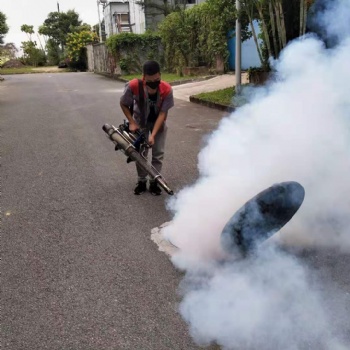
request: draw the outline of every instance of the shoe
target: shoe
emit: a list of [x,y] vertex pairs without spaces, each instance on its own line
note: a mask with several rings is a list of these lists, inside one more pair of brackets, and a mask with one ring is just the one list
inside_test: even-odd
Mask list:
[[137,184],[137,185],[134,190],[134,194],[137,195],[139,195],[143,193],[147,190],[147,183],[144,181],[139,181]]
[[150,185],[149,190],[152,195],[157,196],[161,195],[162,191],[159,187],[157,182],[153,181],[154,182],[150,182]]

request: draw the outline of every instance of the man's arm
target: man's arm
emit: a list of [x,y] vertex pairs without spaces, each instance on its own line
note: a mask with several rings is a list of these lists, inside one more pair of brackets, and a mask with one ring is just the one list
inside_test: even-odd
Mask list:
[[133,132],[139,128],[138,124],[135,121],[130,111],[130,107],[133,105],[134,101],[133,94],[129,85],[129,83],[127,83],[124,90],[123,94],[120,99],[120,106],[124,114],[125,115],[129,122],[129,129],[132,133]]
[[129,130],[132,132],[136,131],[139,127],[138,125],[133,118],[133,117],[130,111],[130,107],[126,105],[125,105],[121,102],[120,101],[120,106],[124,114],[125,115],[129,122]]
[[149,143],[152,145],[154,142],[154,138],[163,124],[167,118],[168,112],[168,110],[174,106],[174,101],[172,89],[171,88],[169,93],[165,98],[163,102],[157,119],[152,131],[152,133],[149,138]]
[[167,112],[165,112],[161,111],[159,114],[154,126],[151,134],[149,138],[149,142],[152,146],[154,143],[154,139],[159,130],[162,126],[164,122],[165,121],[167,116]]

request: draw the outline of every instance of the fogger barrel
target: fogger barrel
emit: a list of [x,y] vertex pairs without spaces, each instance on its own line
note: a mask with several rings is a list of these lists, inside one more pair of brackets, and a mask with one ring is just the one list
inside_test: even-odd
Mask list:
[[139,153],[131,142],[132,139],[125,131],[115,127],[113,125],[105,124],[102,128],[106,133],[111,141],[116,145],[118,150],[120,150],[128,157],[133,161],[137,162],[137,164],[145,170],[153,180],[157,182],[169,195],[173,195],[174,193],[167,184],[165,180],[159,172],[148,162],[146,158]]

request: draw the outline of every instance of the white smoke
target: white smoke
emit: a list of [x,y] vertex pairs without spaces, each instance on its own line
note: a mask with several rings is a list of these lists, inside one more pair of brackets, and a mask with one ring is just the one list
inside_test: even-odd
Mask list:
[[[327,35],[337,38],[338,46],[328,50],[318,38],[310,35],[290,43],[274,66],[277,79],[266,87],[254,90],[249,103],[222,121],[218,128],[209,138],[206,146],[199,154],[200,177],[194,186],[182,190],[170,204],[175,219],[162,231],[181,251],[172,259],[176,266],[186,271],[184,299],[179,310],[190,326],[191,334],[200,345],[215,342],[228,349],[305,349],[342,349],[338,339],[344,330],[340,321],[337,325],[326,310],[327,292],[319,292],[320,287],[316,281],[312,282],[311,273],[298,261],[285,253],[265,248],[256,259],[221,265],[215,262],[225,257],[220,241],[220,233],[231,216],[247,201],[260,191],[278,182],[297,181],[305,188],[305,201],[295,216],[279,233],[280,239],[289,244],[336,247],[350,251],[350,19],[350,1],[335,0],[317,20],[326,26]],[[333,298],[341,296],[334,293]]]
[[340,338],[344,320],[348,314],[337,309],[337,318],[333,318],[326,314],[325,296],[317,292],[317,282],[312,281],[313,277],[311,272],[304,267],[294,258],[280,252],[269,249],[260,254],[256,259],[238,261],[234,264],[212,266],[201,273],[197,270],[189,272],[183,283],[186,289],[184,299],[180,307],[180,311],[185,320],[189,323],[192,337],[201,345],[208,345],[213,341],[227,349],[292,350],[296,349],[329,350],[346,349],[341,343]]

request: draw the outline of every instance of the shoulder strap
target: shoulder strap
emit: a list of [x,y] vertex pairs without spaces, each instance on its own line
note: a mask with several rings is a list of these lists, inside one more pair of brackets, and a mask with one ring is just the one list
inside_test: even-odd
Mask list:
[[[143,84],[143,80],[139,79],[138,80],[138,84],[139,102],[139,107],[141,115],[141,123],[144,124],[145,124],[145,120],[146,118],[144,114],[145,114],[144,108],[145,102]],[[142,127],[144,126],[143,124]]]
[[144,107],[144,103],[145,99],[144,98],[143,81],[140,79],[138,79],[138,90],[139,96],[140,110],[143,111]]

